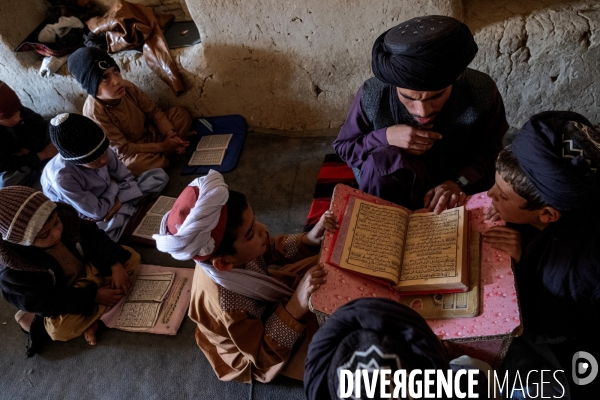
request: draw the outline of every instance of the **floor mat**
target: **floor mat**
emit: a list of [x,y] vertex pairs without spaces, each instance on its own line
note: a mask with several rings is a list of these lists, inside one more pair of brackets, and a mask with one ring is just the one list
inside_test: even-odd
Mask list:
[[195,151],[196,147],[203,136],[233,134],[229,142],[223,159],[221,165],[185,165],[181,173],[183,175],[197,174],[195,175],[205,174],[212,169],[218,172],[227,172],[232,170],[236,165],[241,153],[247,134],[247,125],[245,119],[240,115],[228,115],[215,117],[197,118],[193,121],[191,130],[197,131],[197,135],[190,140],[190,144],[186,151],[186,156],[189,160]]
[[343,183],[354,188],[358,187],[354,174],[351,168],[344,162],[340,158],[337,154],[327,154],[320,169],[315,188],[312,202],[304,228],[305,232],[311,230],[318,221],[323,213],[329,209],[329,207],[334,188],[339,183]]

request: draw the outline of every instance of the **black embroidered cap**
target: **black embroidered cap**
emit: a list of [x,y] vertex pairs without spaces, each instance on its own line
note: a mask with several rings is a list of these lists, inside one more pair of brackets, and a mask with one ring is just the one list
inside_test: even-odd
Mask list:
[[444,346],[424,320],[417,312],[408,307],[388,299],[374,298],[361,298],[349,302],[338,308],[314,336],[309,347],[305,364],[304,384],[306,398],[310,400],[337,398],[342,370],[358,370],[387,369],[394,371],[401,369],[449,369],[449,359]]
[[468,27],[452,17],[433,15],[414,18],[404,22],[390,29],[379,36],[374,43],[372,51],[372,68],[376,77],[385,83],[398,87],[419,91],[435,91],[443,89],[451,85],[464,71],[476,55],[478,48]]
[[596,172],[600,164],[600,132],[596,131],[588,120],[578,113],[566,111],[549,111],[532,116],[521,129],[509,147],[517,159],[521,169],[547,204],[563,212],[590,207],[596,207],[600,198],[600,175]]
[[108,53],[98,48],[88,47],[82,47],[75,51],[68,59],[68,68],[73,75],[82,86],[91,96],[96,97],[98,87],[104,73],[109,68],[114,66],[117,71],[121,71],[114,59],[108,55]]

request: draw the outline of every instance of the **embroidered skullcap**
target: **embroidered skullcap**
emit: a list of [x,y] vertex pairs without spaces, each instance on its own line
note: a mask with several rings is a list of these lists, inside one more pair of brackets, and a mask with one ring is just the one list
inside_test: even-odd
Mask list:
[[385,83],[398,87],[419,91],[435,91],[443,89],[449,86],[460,76],[476,55],[478,48],[468,27],[459,21],[451,17],[434,15],[414,18],[398,25],[380,35],[374,43],[372,51],[372,68],[376,77]]
[[519,162],[519,166],[546,203],[563,212],[597,205],[600,200],[600,176],[598,170],[600,163],[600,134],[585,117],[575,112],[557,111],[550,111],[535,115],[526,122],[517,135],[511,145],[511,150]]
[[109,142],[104,132],[94,121],[87,117],[79,114],[64,113],[58,115],[52,119],[49,125],[49,132],[51,140],[64,160],[79,165],[90,163],[98,159],[105,153],[109,146]]
[[113,58],[109,56],[107,52],[98,48],[92,47],[81,47],[69,56],[68,61],[68,66],[69,70],[90,96],[96,97],[99,84],[105,71],[111,67],[115,67],[117,71],[121,70]]
[[400,369],[442,369],[447,370],[449,366],[449,358],[441,342],[420,315],[410,308],[388,299],[362,298],[351,301],[337,309],[313,337],[309,347],[305,364],[305,394],[308,400],[338,398],[340,370],[345,369],[352,371],[359,369],[389,369],[393,372]]
[[55,203],[51,201],[41,192],[25,186],[10,186],[0,190],[0,233],[5,241],[16,244],[25,246],[29,246],[34,242],[36,237],[56,207]]
[[226,204],[229,197],[228,187],[225,183],[222,175],[211,169],[206,176],[195,179],[183,190],[170,211],[166,213],[161,222],[160,233],[153,236],[159,250],[171,254],[175,259],[205,261],[211,258],[221,241],[225,230],[227,218],[227,209]]
[[0,80],[0,119],[7,119],[12,117],[15,113],[21,109],[22,105],[18,97],[11,87],[4,82]]

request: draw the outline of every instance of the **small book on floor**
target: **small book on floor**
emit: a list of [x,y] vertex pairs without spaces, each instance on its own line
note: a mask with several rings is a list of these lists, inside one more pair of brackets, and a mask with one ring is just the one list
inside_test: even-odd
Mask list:
[[401,294],[440,293],[465,292],[469,289],[468,225],[466,209],[462,207],[447,210],[438,215],[431,213],[414,213],[400,206],[378,204],[377,200],[368,200],[360,198],[361,191],[351,190],[358,195],[349,194],[343,197],[334,196],[332,202],[345,201],[339,228],[334,237],[329,252],[327,262],[331,264],[374,279],[386,282]]
[[231,134],[222,134],[218,135],[210,135],[202,136],[196,148],[196,150],[192,155],[188,163],[190,166],[199,165],[221,165],[225,156],[230,141],[233,135]]
[[142,274],[138,275],[116,321],[116,327],[121,328],[145,330],[155,326],[161,309],[162,304],[170,289],[173,283],[174,277],[174,273],[173,272],[162,273]]
[[132,234],[134,236],[146,239],[153,240],[151,235],[159,233],[160,225],[163,217],[172,207],[176,200],[174,197],[160,196],[148,211],[139,223]]

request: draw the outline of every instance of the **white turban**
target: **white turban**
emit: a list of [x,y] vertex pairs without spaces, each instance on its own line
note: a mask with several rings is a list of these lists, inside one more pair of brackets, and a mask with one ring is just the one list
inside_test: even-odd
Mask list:
[[215,242],[210,233],[218,224],[221,214],[222,207],[227,203],[229,195],[228,188],[221,174],[211,169],[206,176],[195,179],[188,186],[198,187],[199,194],[194,205],[181,225],[177,227],[177,233],[171,235],[167,229],[167,221],[171,212],[167,212],[163,217],[160,228],[160,233],[153,236],[159,251],[170,253],[177,260],[188,260],[198,256],[206,256],[212,254],[215,250]]

